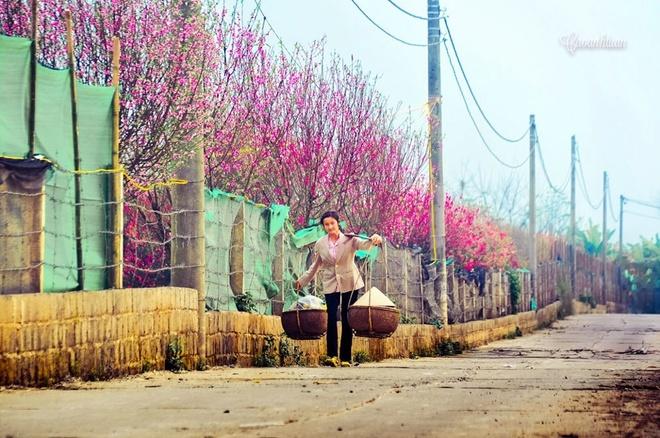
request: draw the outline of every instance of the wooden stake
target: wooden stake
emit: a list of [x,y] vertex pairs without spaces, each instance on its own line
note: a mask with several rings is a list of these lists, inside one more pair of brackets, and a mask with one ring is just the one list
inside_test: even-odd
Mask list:
[[114,88],[113,111],[113,133],[112,156],[112,167],[114,171],[112,175],[112,198],[114,203],[113,218],[113,242],[112,263],[114,267],[112,270],[111,284],[113,288],[118,289],[123,288],[123,178],[123,173],[119,171],[121,165],[120,163],[119,142],[120,130],[119,126],[120,120],[120,91],[119,87],[120,71],[120,53],[121,47],[119,37],[113,37],[112,84]]
[[31,19],[32,26],[31,35],[32,41],[31,48],[29,85],[30,93],[30,103],[28,119],[28,134],[29,156],[31,159],[34,155],[35,149],[35,125],[36,103],[36,74],[38,47],[38,27],[39,17],[38,13],[39,5],[39,0],[32,0]]
[[[73,137],[74,159],[74,167],[76,172],[80,172],[80,156],[78,136],[77,92],[77,82],[75,66],[73,23],[72,17],[70,11],[66,11],[65,16],[66,28],[67,52],[69,64],[70,80],[71,102],[72,131]],[[74,178],[75,200],[75,230],[76,250],[77,272],[78,285],[77,290],[84,290],[84,281],[83,258],[81,224],[81,177],[80,173],[76,173]]]
[[389,279],[388,258],[387,241],[384,237],[383,241],[382,246],[384,258],[384,291],[385,295],[389,296]]
[[408,262],[407,264],[408,257],[408,253],[405,249],[401,251],[402,257],[403,280],[404,300],[405,300],[404,305],[404,314],[407,319],[409,315],[408,300]]

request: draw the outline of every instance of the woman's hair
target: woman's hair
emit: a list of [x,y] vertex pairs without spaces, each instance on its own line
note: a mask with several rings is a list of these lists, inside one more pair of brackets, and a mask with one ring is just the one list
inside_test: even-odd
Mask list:
[[334,218],[339,224],[339,216],[337,212],[335,211],[328,211],[324,213],[323,214],[320,219],[320,224],[323,225],[323,223],[326,218]]

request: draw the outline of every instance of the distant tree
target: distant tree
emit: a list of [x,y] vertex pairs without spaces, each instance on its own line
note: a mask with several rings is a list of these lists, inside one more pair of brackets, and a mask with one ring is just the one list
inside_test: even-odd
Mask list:
[[[580,244],[587,253],[594,256],[601,254],[603,241],[602,233],[598,224],[594,224],[589,218],[587,229],[576,229],[576,236]],[[613,245],[608,245],[607,252],[608,257],[613,257],[617,254]],[[608,241],[614,235],[615,230],[607,230]]]
[[461,178],[460,192],[463,202],[476,207],[492,218],[517,227],[523,227],[527,223],[528,197],[525,185],[517,175],[512,174],[502,177],[496,177],[492,175],[485,175],[479,168],[474,174]]
[[632,261],[643,263],[649,261],[660,261],[660,234],[656,234],[653,238],[645,238],[640,235],[640,242],[627,245],[627,252]]
[[[506,176],[487,176],[479,169],[474,174],[461,177],[459,193],[464,202],[478,208],[492,218],[513,227],[528,228],[529,195],[526,185],[520,176],[512,173]],[[553,235],[567,235],[570,225],[570,204],[565,194],[549,189],[537,194],[536,203],[536,232]]]

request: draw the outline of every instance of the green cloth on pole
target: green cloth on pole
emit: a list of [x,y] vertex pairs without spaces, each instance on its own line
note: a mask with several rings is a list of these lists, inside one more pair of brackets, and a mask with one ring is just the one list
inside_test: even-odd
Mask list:
[[[270,220],[272,210],[263,205],[252,202],[242,196],[229,193],[216,189],[206,190],[206,251],[207,307],[213,310],[236,310],[234,296],[241,294],[249,294],[255,302],[257,311],[263,314],[271,314],[270,300],[281,291],[273,279],[272,266],[275,255],[275,249]],[[233,261],[238,265],[232,266],[231,252],[240,250],[240,242],[232,243],[232,228],[242,222],[237,219],[242,205],[243,213],[242,257]],[[231,275],[242,272],[242,289],[233,291],[231,284]],[[280,215],[284,214],[285,209],[277,209]],[[288,218],[288,206],[285,212]]]
[[283,228],[286,222],[289,218],[290,207],[283,205],[272,204],[269,209],[270,210],[269,223],[269,234],[271,241],[276,236],[279,231]]
[[28,152],[28,134],[29,82],[25,79],[29,78],[30,52],[31,41],[24,38],[17,38],[0,35],[0,154],[21,157],[25,156]]
[[304,228],[294,232],[292,239],[293,243],[297,248],[301,248],[315,242],[327,234],[320,225],[315,225],[313,226]]
[[[77,288],[77,272],[74,219],[75,209],[74,176],[73,133],[71,114],[70,74],[68,70],[55,70],[37,64],[36,79],[35,152],[56,163],[55,172],[46,183],[44,291],[65,291]],[[0,36],[0,146],[0,155],[22,157],[28,155],[30,44],[30,39]],[[105,289],[111,240],[104,232],[109,230],[109,174],[98,173],[81,176],[83,265],[86,290]],[[78,83],[78,126],[81,169],[92,170],[112,167],[112,106],[114,91],[113,87],[99,87]]]

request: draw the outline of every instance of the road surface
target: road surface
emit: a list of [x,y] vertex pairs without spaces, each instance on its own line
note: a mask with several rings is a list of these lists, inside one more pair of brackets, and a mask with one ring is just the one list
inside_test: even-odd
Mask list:
[[99,436],[196,437],[254,436],[267,437],[347,436],[452,436],[553,436],[557,437],[618,436],[659,436],[660,402],[660,315],[609,315],[578,315],[556,323],[552,327],[521,338],[500,341],[457,356],[384,361],[351,368],[224,368],[178,374],[158,372],[107,382],[71,382],[54,389],[5,389],[0,392],[0,437],[95,437]]

